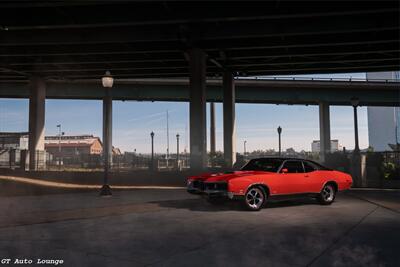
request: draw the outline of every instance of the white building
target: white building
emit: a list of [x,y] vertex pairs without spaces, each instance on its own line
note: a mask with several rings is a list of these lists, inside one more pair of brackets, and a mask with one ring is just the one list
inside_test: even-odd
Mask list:
[[[376,151],[384,151],[391,150],[388,144],[395,144],[400,142],[400,107],[367,107],[368,119],[368,129],[369,145]],[[367,73],[366,78],[369,80],[377,79],[400,80],[400,72],[374,72],[372,73]],[[399,97],[399,103],[400,101],[400,95]]]
[[[320,151],[320,140],[314,140],[311,145],[311,151],[315,153],[319,153]],[[336,138],[335,140],[331,140],[331,153],[338,151],[339,151],[340,145],[339,147],[339,142]]]
[[26,150],[28,149],[28,145],[29,133],[25,132],[0,132],[0,149],[13,149]]

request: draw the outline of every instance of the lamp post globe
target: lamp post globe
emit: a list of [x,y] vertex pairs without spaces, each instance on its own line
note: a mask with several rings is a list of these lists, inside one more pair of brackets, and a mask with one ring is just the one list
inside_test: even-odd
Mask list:
[[114,80],[109,71],[106,71],[105,75],[102,78],[102,83],[103,87],[107,88],[111,88],[113,85]]

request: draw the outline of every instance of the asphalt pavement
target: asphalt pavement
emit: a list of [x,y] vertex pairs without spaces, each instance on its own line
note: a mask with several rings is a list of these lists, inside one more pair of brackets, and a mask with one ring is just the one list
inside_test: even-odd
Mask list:
[[371,192],[356,190],[339,194],[331,206],[323,206],[310,199],[269,204],[259,212],[248,212],[238,203],[232,201],[215,207],[197,196],[188,195],[184,190],[164,190],[145,189],[141,190],[118,191],[110,198],[101,198],[94,192],[28,196],[10,196],[0,197],[0,259],[10,259],[12,265],[15,259],[32,260],[32,265],[39,260],[45,260],[52,265],[65,266],[400,266],[400,214],[396,207],[400,201],[399,192],[378,190]]

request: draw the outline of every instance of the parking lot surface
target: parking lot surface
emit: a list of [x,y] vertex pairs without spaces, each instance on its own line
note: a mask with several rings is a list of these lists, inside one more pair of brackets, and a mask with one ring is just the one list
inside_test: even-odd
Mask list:
[[322,206],[312,199],[268,204],[264,209],[258,212],[248,212],[235,202],[214,206],[200,198],[188,194],[183,190],[149,190],[116,191],[111,198],[101,198],[94,192],[33,196],[18,196],[0,197],[0,259],[32,259],[34,263],[38,259],[63,260],[62,266],[397,266],[400,261],[400,215],[396,205],[400,202],[399,192],[376,191],[370,194],[356,190],[340,194],[331,206]]

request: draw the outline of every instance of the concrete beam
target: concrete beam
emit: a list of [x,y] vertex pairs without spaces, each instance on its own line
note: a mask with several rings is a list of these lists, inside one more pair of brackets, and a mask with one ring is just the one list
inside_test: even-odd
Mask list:
[[235,119],[235,86],[233,77],[233,73],[226,71],[223,75],[223,116],[224,148],[224,156],[226,167],[232,167],[236,161],[236,142]]
[[[306,104],[315,105],[321,102],[327,102],[332,105],[349,105],[350,98],[358,98],[361,106],[400,106],[400,89],[398,82],[356,82],[334,81],[304,81],[256,80],[235,80],[236,98],[236,103],[267,103]],[[189,81],[185,79],[155,79],[143,80],[121,81],[117,80],[112,88],[114,100],[164,101],[189,101]],[[104,91],[99,89],[99,82],[50,82],[46,83],[46,99],[103,99]],[[30,91],[28,83],[22,83],[10,82],[8,83],[0,83],[0,98],[29,98]],[[206,87],[207,93],[207,101],[222,102],[223,93],[221,80],[209,80]]]
[[319,116],[320,138],[320,158],[321,162],[325,162],[326,160],[326,155],[330,153],[331,151],[331,146],[330,125],[330,117],[329,104],[325,102],[321,102],[319,105]]
[[29,114],[29,170],[37,170],[43,168],[45,164],[45,152],[44,145],[45,127],[44,129],[45,121],[45,108],[46,90],[46,86],[45,81],[38,77],[33,77],[30,82]]
[[206,125],[206,54],[201,50],[197,48],[189,49],[189,61],[190,83],[190,95],[189,99],[190,103],[190,165],[191,169],[199,170],[204,169],[207,165],[207,156]]

